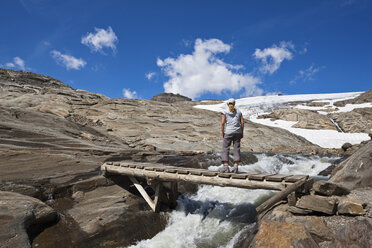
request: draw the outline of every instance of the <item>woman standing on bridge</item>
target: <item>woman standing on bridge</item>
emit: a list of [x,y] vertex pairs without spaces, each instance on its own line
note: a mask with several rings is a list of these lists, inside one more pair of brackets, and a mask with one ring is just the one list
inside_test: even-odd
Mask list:
[[234,151],[234,167],[233,172],[236,173],[238,172],[238,167],[240,160],[240,142],[243,137],[244,123],[243,115],[239,110],[235,108],[235,100],[231,98],[227,101],[228,109],[223,111],[221,117],[221,128],[223,140],[222,152],[221,156],[223,167],[219,170],[222,172],[229,172],[228,162],[229,160],[229,152],[231,143],[233,143]]

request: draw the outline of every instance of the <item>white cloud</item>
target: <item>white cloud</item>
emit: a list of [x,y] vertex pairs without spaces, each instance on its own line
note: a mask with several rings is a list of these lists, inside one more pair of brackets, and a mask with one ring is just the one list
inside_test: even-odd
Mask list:
[[5,66],[10,68],[14,68],[16,66],[11,62],[9,62],[5,64]]
[[169,77],[168,81],[164,83],[165,92],[178,93],[192,98],[196,98],[206,93],[220,94],[227,91],[231,93],[236,93],[243,89],[245,90],[244,96],[262,94],[263,91],[256,86],[261,80],[247,73],[246,74],[236,71],[242,68],[242,66],[228,64],[217,58],[216,54],[229,53],[231,45],[223,43],[221,40],[215,39],[204,40],[200,39],[196,39],[193,54],[182,54],[175,58],[157,59],[157,64],[165,73]]
[[290,84],[294,84],[299,80],[301,80],[305,82],[314,80],[314,77],[313,77],[316,73],[325,68],[325,66],[319,67],[314,67],[314,65],[312,65],[307,68],[308,69],[303,70],[299,70],[298,74],[294,79],[290,81]]
[[92,51],[104,53],[103,51],[104,47],[111,48],[114,53],[116,50],[116,43],[118,42],[118,38],[110,26],[109,28],[108,26],[107,30],[98,28],[95,27],[95,33],[87,33],[87,35],[82,37],[81,42],[83,44],[89,47]]
[[123,96],[126,98],[132,99],[134,98],[138,98],[137,92],[136,91],[132,91],[129,89],[123,89]]
[[154,72],[150,72],[146,74],[145,77],[149,80],[150,80],[157,74]]
[[79,70],[84,67],[87,63],[81,58],[76,58],[73,56],[65,54],[62,54],[61,52],[54,50],[50,52],[52,53],[51,54],[52,58],[59,64],[66,67],[67,70],[72,69]]
[[19,57],[15,57],[14,60],[14,62],[20,69],[25,70],[25,65],[24,60],[23,60]]
[[19,57],[14,57],[13,60],[13,62],[8,62],[4,64],[6,65],[0,65],[1,66],[3,66],[9,68],[16,68],[20,69],[24,71],[26,68],[24,60]]
[[263,49],[263,50],[257,48],[254,54],[253,55],[256,59],[260,60],[262,64],[259,70],[263,73],[267,73],[272,74],[279,69],[279,68],[281,64],[285,59],[290,60],[293,58],[293,54],[290,50],[294,50],[294,46],[292,42],[288,42],[282,41],[279,46],[275,45],[275,43],[272,47]]

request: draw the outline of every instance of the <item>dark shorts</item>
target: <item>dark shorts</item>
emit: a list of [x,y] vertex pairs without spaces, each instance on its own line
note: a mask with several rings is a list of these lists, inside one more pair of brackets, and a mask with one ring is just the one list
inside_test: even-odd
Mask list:
[[240,161],[240,141],[242,137],[242,133],[236,133],[232,134],[225,134],[224,136],[222,150],[221,159],[224,163],[225,162],[229,161],[229,152],[231,144],[232,143],[233,143],[234,151],[234,161]]

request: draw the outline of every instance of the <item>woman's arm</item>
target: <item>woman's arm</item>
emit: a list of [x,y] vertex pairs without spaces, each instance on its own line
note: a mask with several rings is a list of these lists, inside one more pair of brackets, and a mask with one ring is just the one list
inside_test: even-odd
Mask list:
[[244,135],[244,119],[242,113],[241,116],[240,120],[242,132],[242,139]]
[[226,116],[223,114],[221,114],[221,126],[222,138],[224,138],[224,129],[226,120]]

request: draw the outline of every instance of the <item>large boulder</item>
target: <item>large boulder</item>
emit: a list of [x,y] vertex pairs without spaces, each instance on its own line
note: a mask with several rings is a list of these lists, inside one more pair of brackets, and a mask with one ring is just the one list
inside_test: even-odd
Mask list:
[[336,200],[332,198],[328,197],[319,196],[313,195],[305,195],[298,200],[296,204],[296,207],[300,208],[314,211],[331,215],[335,213],[336,209]]
[[337,210],[338,214],[351,215],[364,215],[365,213],[365,211],[363,207],[364,203],[360,201],[348,198],[342,197],[344,198],[339,198],[338,203]]
[[349,193],[350,191],[344,187],[340,185],[326,181],[318,181],[313,184],[313,191],[314,191],[318,194],[327,196],[338,195],[345,195]]
[[46,226],[53,224],[58,220],[58,215],[55,210],[45,204],[38,199],[12,192],[0,191],[0,246],[3,248],[24,248],[31,247],[30,240],[31,239]]
[[282,248],[293,247],[297,247],[310,248],[319,247],[312,237],[303,225],[294,223],[292,224],[273,221],[262,221],[258,232],[255,238],[254,245],[255,248],[274,247]]
[[372,186],[372,142],[368,142],[367,144],[363,146],[347,159],[335,168],[329,181],[340,184],[350,190],[362,187],[368,187]]
[[181,94],[165,93],[160,93],[162,94],[155,95],[155,96],[151,98],[151,100],[156,101],[164,102],[169,103],[171,103],[183,101],[191,101],[193,100],[185,96],[179,95]]

